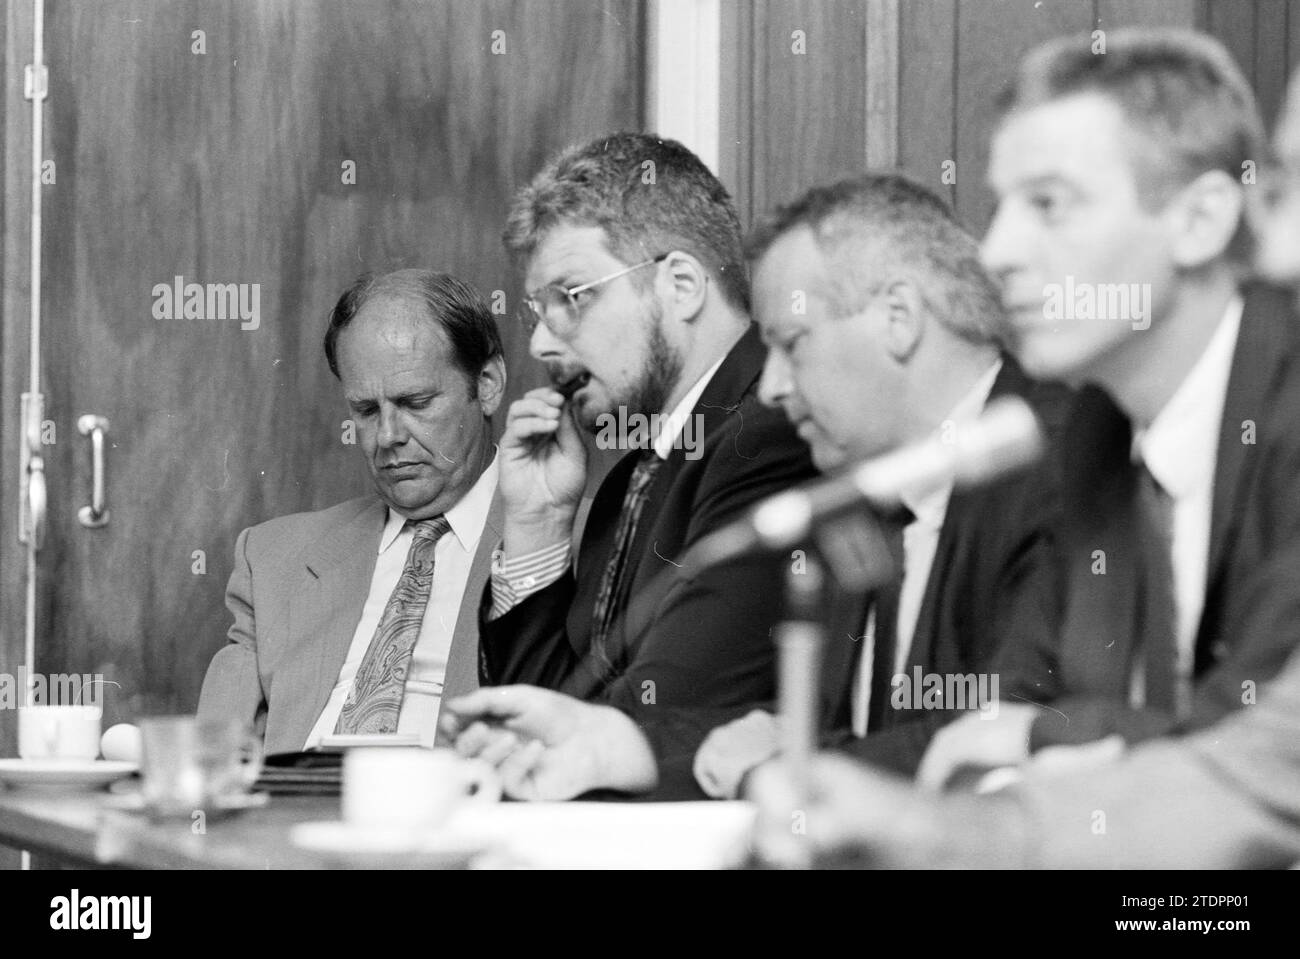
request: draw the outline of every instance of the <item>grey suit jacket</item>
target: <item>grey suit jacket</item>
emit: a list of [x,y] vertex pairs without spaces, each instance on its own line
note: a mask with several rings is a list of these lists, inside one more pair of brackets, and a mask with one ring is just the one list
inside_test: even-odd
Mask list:
[[1296,649],[1281,674],[1258,688],[1256,699],[1211,726],[1186,737],[1153,740],[1133,750],[1123,761],[1102,768],[1030,777],[1015,789],[1029,812],[1030,865],[1058,868],[1149,868],[1198,869],[1284,867],[1300,860],[1300,649]]
[[[234,567],[227,586],[226,604],[234,616],[227,645],[215,654],[204,680],[198,708],[199,717],[244,719],[263,733],[266,753],[301,751],[336,682],[350,646],[370,588],[386,514],[385,504],[374,495],[354,499],[323,510],[280,517],[242,531],[237,541]],[[444,701],[478,687],[478,604],[490,572],[491,554],[501,539],[502,509],[499,497],[494,497],[458,613],[444,683]]]

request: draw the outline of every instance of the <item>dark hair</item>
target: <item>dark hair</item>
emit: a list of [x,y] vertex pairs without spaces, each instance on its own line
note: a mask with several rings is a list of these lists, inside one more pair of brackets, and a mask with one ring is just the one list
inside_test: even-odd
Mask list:
[[336,349],[338,337],[370,299],[377,296],[390,296],[408,299],[423,306],[428,317],[439,325],[450,343],[453,362],[469,379],[472,392],[476,392],[479,373],[488,361],[504,352],[499,332],[486,301],[474,287],[448,274],[422,269],[405,269],[381,275],[365,273],[352,283],[340,297],[331,314],[324,340],[325,355],[331,372],[339,377]]
[[807,227],[824,256],[832,262],[830,300],[841,317],[858,312],[868,303],[884,268],[910,275],[938,323],[974,343],[1000,344],[1006,324],[997,288],[980,263],[978,242],[962,227],[946,203],[930,190],[903,176],[890,173],[871,173],[825,186],[817,186],[760,219],[748,239],[745,250],[751,262],[757,262],[777,240],[796,228]]
[[[1165,203],[1173,192],[1207,171],[1220,170],[1240,182],[1245,161],[1261,163],[1268,158],[1268,142],[1252,89],[1226,48],[1216,39],[1189,29],[1120,29],[1105,34],[1105,52],[1094,53],[1090,35],[1060,37],[1036,47],[1022,61],[1014,77],[996,100],[1000,116],[1075,94],[1098,93],[1111,99],[1121,110],[1135,141],[1153,148],[1135,163],[1136,176],[1148,208]],[[1251,239],[1244,215],[1229,250],[1240,261],[1251,255]]]
[[[533,254],[545,233],[558,224],[599,227],[605,231],[612,253],[630,264],[677,248],[698,258],[719,284],[723,297],[734,307],[748,313],[749,291],[743,255],[739,220],[728,192],[697,156],[679,142],[650,134],[621,132],[568,148],[552,158],[514,198],[503,236],[506,249],[517,264]],[[634,281],[647,286],[650,280],[634,276]]]

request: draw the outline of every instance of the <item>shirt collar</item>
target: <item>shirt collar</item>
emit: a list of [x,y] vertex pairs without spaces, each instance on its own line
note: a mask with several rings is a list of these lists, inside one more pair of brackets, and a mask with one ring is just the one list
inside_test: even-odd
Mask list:
[[[450,531],[456,538],[461,548],[468,552],[475,550],[482,534],[496,489],[499,472],[499,460],[495,448],[492,460],[469,491],[444,513],[450,527]],[[409,521],[389,507],[387,519],[379,544],[378,553],[382,554],[391,547]]]
[[[917,519],[934,528],[942,527],[953,483],[949,480],[938,485],[917,485],[901,490],[900,500]],[[945,420],[945,424],[956,424],[970,422],[978,417],[986,405],[994,383],[1002,367],[1002,360],[998,359],[977,379],[966,395],[954,406]]]
[[663,426],[653,444],[653,448],[660,459],[666,460],[678,438],[685,428],[688,419],[706,387],[726,358],[725,353],[701,376],[668,416],[662,420]]
[[1133,440],[1133,460],[1143,462],[1164,491],[1176,500],[1213,481],[1222,416],[1244,304],[1238,294],[1230,301],[1223,317],[1202,354],[1183,381],[1147,428],[1136,433]]

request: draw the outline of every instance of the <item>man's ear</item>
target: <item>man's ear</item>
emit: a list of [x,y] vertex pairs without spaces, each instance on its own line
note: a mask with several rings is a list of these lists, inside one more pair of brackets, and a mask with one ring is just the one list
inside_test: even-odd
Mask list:
[[476,381],[478,401],[485,417],[491,417],[499,407],[505,394],[507,375],[503,355],[498,354],[486,362],[480,371]]
[[663,275],[668,286],[668,300],[676,318],[692,323],[703,308],[709,282],[707,270],[696,257],[681,251],[673,251],[666,259],[663,265]]
[[1169,205],[1170,227],[1173,233],[1172,252],[1175,264],[1184,269],[1194,269],[1225,256],[1245,214],[1245,200],[1242,185],[1225,171],[1213,170],[1202,174],[1185,187]]
[[924,333],[925,315],[923,300],[917,287],[910,280],[897,280],[887,284],[880,296],[880,303],[886,311],[885,345],[888,353],[896,362],[903,363],[908,361],[920,344]]

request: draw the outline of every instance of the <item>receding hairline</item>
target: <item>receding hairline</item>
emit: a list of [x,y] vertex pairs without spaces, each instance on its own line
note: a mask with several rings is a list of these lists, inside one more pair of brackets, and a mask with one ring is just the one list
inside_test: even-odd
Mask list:
[[[381,324],[407,323],[412,332],[411,343],[412,348],[424,335],[431,335],[440,346],[453,366],[467,375],[457,364],[450,335],[443,325],[415,295],[392,291],[375,292],[367,297],[348,322],[338,330],[335,343],[336,358],[339,362],[341,373],[343,344],[349,333],[354,331],[361,333],[374,332],[374,328]],[[401,306],[400,313],[391,309],[391,303]],[[388,342],[393,343],[393,337],[385,337]],[[375,313],[372,318],[367,311]]]

